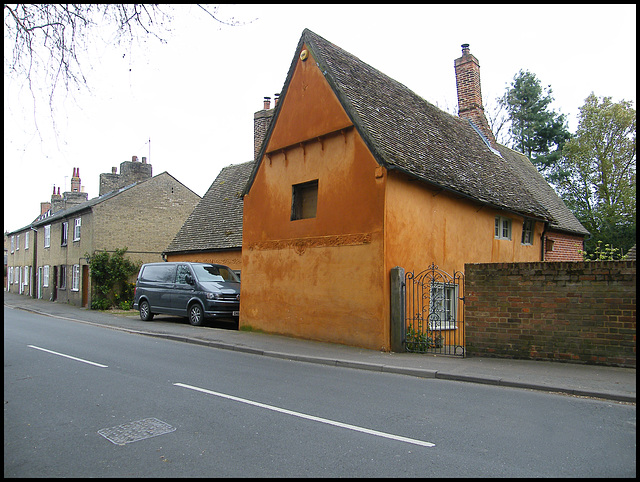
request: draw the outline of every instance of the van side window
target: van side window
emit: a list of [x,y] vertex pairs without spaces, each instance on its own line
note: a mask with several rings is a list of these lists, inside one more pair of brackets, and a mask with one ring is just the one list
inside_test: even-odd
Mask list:
[[191,273],[187,265],[178,265],[177,270],[176,283],[183,284],[187,284],[185,278],[187,274],[191,274]]
[[142,279],[146,281],[150,281],[166,283],[174,283],[175,265],[147,265],[142,274]]

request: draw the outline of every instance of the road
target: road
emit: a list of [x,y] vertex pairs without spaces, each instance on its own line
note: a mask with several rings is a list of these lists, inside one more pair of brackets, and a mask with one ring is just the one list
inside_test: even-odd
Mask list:
[[4,477],[566,477],[636,477],[635,405],[486,385],[480,385],[318,365],[218,349],[155,338],[4,308]]

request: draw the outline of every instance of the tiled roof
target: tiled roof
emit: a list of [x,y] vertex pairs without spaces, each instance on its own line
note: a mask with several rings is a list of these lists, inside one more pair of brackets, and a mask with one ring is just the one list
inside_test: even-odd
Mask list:
[[242,192],[251,172],[254,161],[228,166],[222,169],[208,190],[165,251],[167,253],[237,249],[242,248],[242,229],[243,205]]
[[[379,164],[391,170],[396,169],[425,182],[472,199],[478,202],[524,215],[549,221],[554,228],[580,234],[588,234],[527,158],[501,146],[499,156],[487,146],[470,122],[442,111],[417,95],[408,88],[309,30],[305,28],[296,52],[306,43],[323,74],[363,139]],[[280,97],[285,97],[297,59],[296,54]],[[276,122],[282,102],[277,105],[268,136]],[[257,163],[244,192],[249,190],[258,168]],[[523,165],[524,159],[532,166],[533,170]],[[262,159],[267,140],[258,158]]]

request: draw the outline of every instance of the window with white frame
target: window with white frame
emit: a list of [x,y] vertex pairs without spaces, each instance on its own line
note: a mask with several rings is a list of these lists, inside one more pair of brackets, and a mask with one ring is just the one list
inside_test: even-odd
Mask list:
[[73,240],[76,241],[80,239],[80,238],[81,218],[76,218],[74,221],[74,235]]
[[71,290],[74,291],[79,291],[80,268],[80,266],[78,265],[73,265],[72,272],[72,285]]
[[29,236],[30,232],[28,231],[26,232],[25,233],[25,242],[24,247],[25,249],[29,249]]
[[67,245],[68,237],[68,231],[69,223],[64,221],[61,225],[61,246],[65,246]]
[[458,284],[437,282],[432,282],[430,292],[430,302],[429,325],[430,329],[436,330],[451,329],[456,329],[457,308],[458,296]]
[[511,219],[505,217],[499,216],[495,216],[495,239],[511,240]]
[[20,235],[18,235],[20,234],[16,235],[16,251],[20,249],[19,247],[20,241]]
[[9,267],[8,272],[8,284],[10,285],[13,281],[13,267]]
[[11,247],[11,252],[12,254],[15,250],[15,235],[13,235],[12,234],[10,243]]
[[533,241],[533,237],[534,221],[531,219],[525,219],[523,223],[523,228],[522,235],[521,244],[526,245],[531,245]]
[[43,277],[42,275],[43,281],[43,287],[48,287],[49,285],[49,265],[45,265],[43,268]]
[[50,241],[51,225],[46,225],[44,228],[44,247],[50,247]]
[[29,282],[29,266],[25,266],[24,269],[23,286],[28,286]]

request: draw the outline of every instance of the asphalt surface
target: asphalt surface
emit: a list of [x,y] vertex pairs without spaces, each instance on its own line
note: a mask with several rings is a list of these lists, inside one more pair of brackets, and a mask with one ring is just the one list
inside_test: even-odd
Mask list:
[[226,349],[267,356],[356,369],[380,371],[418,377],[487,384],[525,389],[539,390],[632,403],[636,403],[636,369],[557,362],[474,357],[460,357],[404,353],[391,353],[262,333],[241,331],[216,327],[195,327],[176,317],[157,316],[150,322],[141,321],[137,312],[111,312],[95,311],[67,304],[35,299],[4,291],[4,306],[80,322],[91,323],[129,332],[203,345],[218,349]]

